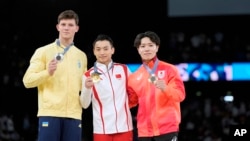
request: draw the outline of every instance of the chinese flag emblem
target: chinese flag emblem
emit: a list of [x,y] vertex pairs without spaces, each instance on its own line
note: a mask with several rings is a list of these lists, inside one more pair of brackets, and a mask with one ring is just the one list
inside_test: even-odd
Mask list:
[[117,74],[115,75],[117,79],[121,79],[121,74]]

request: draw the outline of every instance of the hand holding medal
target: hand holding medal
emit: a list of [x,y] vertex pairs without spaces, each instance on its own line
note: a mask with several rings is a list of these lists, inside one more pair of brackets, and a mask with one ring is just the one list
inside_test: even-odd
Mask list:
[[85,86],[87,89],[91,89],[92,88],[94,84],[92,78],[91,77],[87,77],[85,81]]
[[165,91],[167,87],[167,85],[165,81],[165,80],[160,79],[159,81],[159,78],[155,84],[155,87],[162,90],[163,91]]
[[48,69],[48,73],[52,76],[56,70],[57,68],[57,64],[58,62],[54,59],[50,61],[49,64]]

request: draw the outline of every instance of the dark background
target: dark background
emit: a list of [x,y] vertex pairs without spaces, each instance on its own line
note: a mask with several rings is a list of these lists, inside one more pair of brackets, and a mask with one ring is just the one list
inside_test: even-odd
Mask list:
[[[57,17],[60,12],[67,9],[73,9],[79,14],[80,20],[80,29],[75,38],[75,44],[87,54],[89,61],[89,67],[93,65],[95,58],[92,53],[92,42],[99,33],[104,33],[109,35],[113,38],[116,51],[113,57],[115,62],[128,63],[141,63],[140,58],[136,50],[133,46],[133,40],[138,33],[150,30],[154,31],[160,35],[162,41],[158,55],[159,59],[172,63],[193,62],[209,63],[228,62],[249,62],[250,58],[250,43],[249,36],[250,14],[230,15],[213,15],[178,17],[168,17],[167,1],[119,1],[111,0],[99,1],[95,0],[87,1],[73,0],[69,1],[65,0],[45,0],[41,1],[27,0],[2,0],[0,3],[1,18],[0,23],[1,38],[0,42],[2,66],[1,71],[0,115],[7,115],[13,119],[16,131],[20,136],[20,140],[29,141],[34,141],[37,133],[37,120],[36,116],[37,108],[37,93],[36,89],[24,89],[22,82],[22,77],[29,64],[29,60],[35,49],[39,47],[54,41],[58,36],[56,29]],[[227,82],[224,81],[220,82],[185,82],[187,94],[187,98],[182,104],[183,121],[181,125],[180,141],[201,141],[207,138],[212,138],[212,140],[221,139],[225,140],[228,135],[226,131],[231,123],[237,123],[248,124],[241,122],[244,119],[249,119],[249,100],[245,98],[249,92],[249,81],[233,81]],[[88,109],[83,111],[83,134],[86,141],[90,140],[92,131],[91,120],[91,110]],[[197,47],[194,47],[191,40],[194,36],[206,40]],[[225,103],[222,98],[227,94],[231,94],[235,96],[235,101],[231,103]],[[223,39],[220,43],[214,39],[216,33],[223,34]],[[27,115],[29,118],[28,128],[24,128],[24,124],[23,120]],[[225,125],[224,120],[228,119],[229,123]],[[178,40],[185,35],[183,40]],[[206,101],[210,101],[210,104],[206,104]],[[208,115],[205,112],[210,111]]]

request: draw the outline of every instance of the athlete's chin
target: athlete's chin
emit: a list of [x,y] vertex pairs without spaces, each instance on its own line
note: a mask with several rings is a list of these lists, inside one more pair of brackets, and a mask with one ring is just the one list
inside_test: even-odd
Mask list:
[[104,64],[108,63],[108,60],[105,60],[99,59],[98,62]]
[[153,59],[153,57],[142,57],[142,60],[145,61],[149,61]]
[[65,39],[71,39],[72,37],[72,36],[68,34],[65,34],[61,36]]

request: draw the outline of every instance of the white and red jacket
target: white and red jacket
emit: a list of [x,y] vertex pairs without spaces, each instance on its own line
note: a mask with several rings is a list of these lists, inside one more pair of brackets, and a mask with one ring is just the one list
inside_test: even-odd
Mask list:
[[96,67],[99,73],[101,73],[100,77],[101,79],[99,82],[95,83],[91,90],[85,87],[85,82],[86,78],[90,76],[94,71],[94,67],[88,70],[83,76],[82,80],[83,84],[80,99],[83,108],[87,108],[92,101],[93,117],[93,125],[94,133],[101,134],[111,134],[124,132],[131,131],[133,128],[132,123],[132,119],[128,103],[127,84],[127,76],[131,73],[126,65],[112,62],[109,63],[108,67],[104,64],[96,62]]

